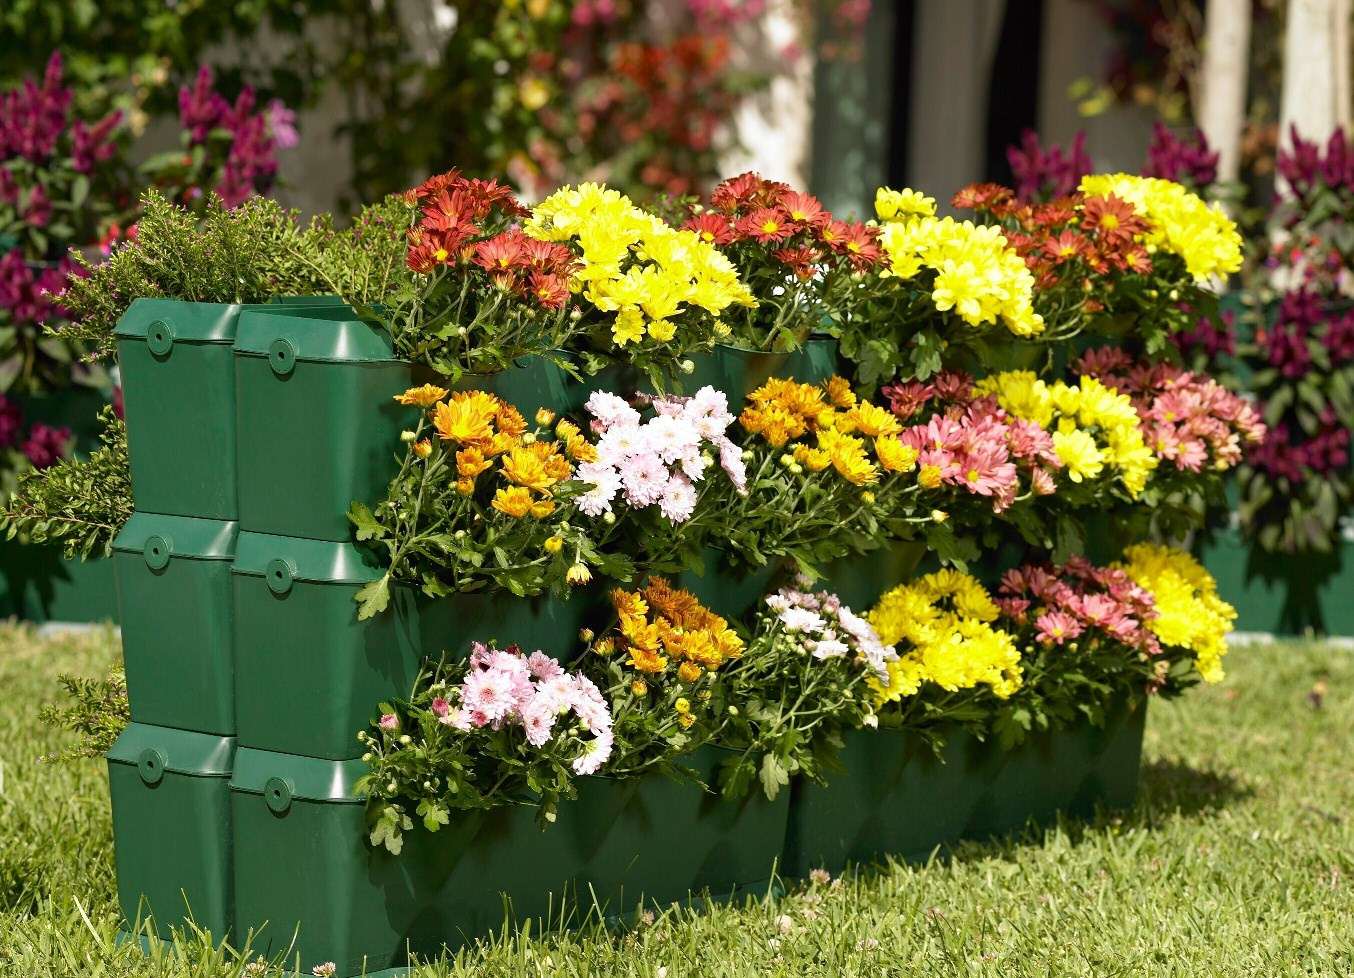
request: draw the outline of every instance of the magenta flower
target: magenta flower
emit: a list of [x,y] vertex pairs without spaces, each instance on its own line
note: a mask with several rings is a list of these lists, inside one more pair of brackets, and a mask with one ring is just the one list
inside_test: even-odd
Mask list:
[[28,438],[21,447],[22,452],[36,469],[44,469],[53,465],[65,456],[71,437],[71,430],[67,427],[55,427],[40,423],[35,423],[30,430]]
[[380,718],[379,725],[382,730],[389,731],[396,731],[400,726],[398,717],[392,713],[385,713]]

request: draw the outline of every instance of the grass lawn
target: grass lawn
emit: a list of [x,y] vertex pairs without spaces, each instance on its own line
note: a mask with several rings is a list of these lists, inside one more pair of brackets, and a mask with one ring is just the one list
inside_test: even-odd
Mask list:
[[[543,938],[512,937],[469,950],[415,973],[419,976],[584,976],[670,978],[768,975],[803,976],[1141,976],[1190,978],[1354,975],[1354,652],[1305,643],[1235,648],[1226,683],[1150,709],[1142,796],[1134,811],[990,844],[963,846],[922,866],[891,865],[867,869],[842,881],[795,888],[783,899],[671,912],[628,933],[595,929]],[[253,974],[238,957],[191,942],[176,950],[161,946],[148,958],[113,943],[118,921],[105,777],[101,761],[36,765],[34,758],[60,745],[62,737],[36,725],[37,705],[53,698],[57,672],[98,675],[116,660],[117,641],[109,632],[42,638],[27,628],[0,626],[0,974],[7,978],[137,976],[209,978]]]

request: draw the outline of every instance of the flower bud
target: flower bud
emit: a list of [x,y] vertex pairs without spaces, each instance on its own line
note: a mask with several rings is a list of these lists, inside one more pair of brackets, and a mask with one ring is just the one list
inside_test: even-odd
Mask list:
[[579,634],[580,641],[587,643],[592,641],[595,637],[595,632],[589,628],[581,628]]
[[401,441],[406,443],[413,442],[416,437],[416,432],[406,429],[401,432],[400,437]]
[[797,475],[802,474],[804,470],[802,465],[797,462],[793,462],[788,466],[790,473]]
[[934,522],[943,523],[948,519],[948,513],[944,511],[936,509],[931,512],[931,517]]
[[538,439],[534,432],[526,432],[520,436],[523,444],[528,445],[532,444]]
[[792,454],[788,453],[784,453],[779,457],[778,461],[781,466],[788,467],[794,463],[794,458]]
[[365,752],[361,758],[364,763],[370,763],[373,758],[373,754],[370,752]]
[[413,444],[412,449],[415,455],[419,458],[424,459],[428,458],[432,450],[432,443],[427,439],[422,439]]
[[548,538],[544,544],[544,549],[551,554],[556,554],[560,552],[563,547],[564,542],[562,537],[556,535]]
[[406,733],[399,738],[399,742],[403,745],[407,746],[412,743],[412,737]]
[[396,792],[398,786],[393,780],[387,784],[386,788],[388,793],[392,794]]
[[694,372],[695,366],[694,362],[690,359],[685,359],[681,361],[680,366],[681,372],[688,375]]
[[876,502],[876,494],[868,490],[862,493],[862,501],[868,505]]
[[616,517],[614,513],[609,511],[603,514],[603,522],[609,525],[616,523]]
[[550,408],[542,407],[537,410],[535,417],[537,425],[544,427],[551,425],[555,419],[555,414]]
[[592,579],[592,575],[586,564],[579,562],[572,565],[566,573],[566,579],[567,583],[573,586],[580,586],[589,583]]

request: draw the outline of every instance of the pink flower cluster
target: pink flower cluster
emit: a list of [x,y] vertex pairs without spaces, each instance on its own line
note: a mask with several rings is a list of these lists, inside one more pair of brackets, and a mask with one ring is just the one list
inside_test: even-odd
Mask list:
[[1154,656],[1160,652],[1159,642],[1147,624],[1158,615],[1150,593],[1135,583],[1122,569],[1097,567],[1082,557],[1074,557],[1061,567],[1033,564],[1007,570],[998,589],[997,603],[1002,615],[1021,627],[1033,627],[1036,641],[1048,645],[1060,645],[1082,638],[1098,637],[1116,642],[1145,655]]
[[1106,347],[1085,352],[1073,368],[1079,373],[1097,378],[1110,387],[1130,397],[1142,421],[1144,439],[1159,457],[1183,471],[1200,472],[1206,467],[1222,471],[1241,463],[1244,445],[1259,445],[1265,438],[1266,428],[1252,404],[1210,379],[1165,363],[1135,363],[1122,349]]
[[487,727],[497,730],[507,726],[520,726],[532,747],[543,747],[555,733],[560,719],[572,713],[591,736],[571,765],[577,775],[595,774],[610,756],[613,744],[612,719],[608,703],[593,682],[581,674],[566,672],[557,660],[538,650],[526,656],[515,644],[501,651],[476,642],[472,647],[466,677],[453,694],[457,702],[438,696],[430,705],[439,722],[463,731]]
[[9,251],[0,259],[0,310],[8,312],[16,321],[41,325],[52,319],[64,316],[65,312],[56,299],[64,290],[69,276],[75,267],[67,257],[49,265],[34,264],[26,261],[21,250],[16,248]]
[[[798,636],[805,650],[820,661],[848,657],[852,660],[861,662],[882,680],[887,680],[887,663],[898,658],[895,648],[884,644],[868,621],[854,613],[836,594],[825,591],[811,592],[794,588],[784,588],[765,598],[766,604],[786,630]],[[800,589],[807,586],[808,580],[802,577],[796,582]]]
[[635,509],[657,505],[664,516],[675,524],[689,520],[698,498],[694,484],[702,480],[712,460],[710,450],[717,451],[721,467],[741,493],[746,490],[746,472],[740,451],[725,433],[734,419],[724,394],[707,385],[690,397],[667,396],[646,398],[655,415],[646,421],[637,409],[615,394],[593,391],[585,405],[592,416],[591,429],[597,436],[597,460],[579,464],[576,478],[594,487],[579,498],[579,509],[593,517],[609,512],[618,493]]
[[294,114],[276,99],[260,113],[255,113],[256,96],[252,87],[244,86],[233,105],[213,88],[213,73],[205,64],[199,70],[192,87],[182,87],[179,92],[180,124],[187,132],[191,146],[204,144],[213,130],[222,128],[232,136],[231,142],[216,191],[227,207],[234,207],[256,192],[266,192],[275,178],[278,166],[275,149],[295,145]]
[[963,488],[970,494],[992,498],[994,512],[1001,513],[1013,504],[1020,489],[1022,473],[1029,489],[1039,496],[1055,492],[1054,472],[1063,465],[1055,452],[1051,434],[1035,422],[1011,416],[998,405],[994,396],[978,396],[970,376],[948,370],[925,382],[915,381],[893,384],[882,389],[894,414],[905,422],[933,410],[927,421],[904,429],[899,436],[903,442],[917,450],[919,467],[934,467],[942,484]]

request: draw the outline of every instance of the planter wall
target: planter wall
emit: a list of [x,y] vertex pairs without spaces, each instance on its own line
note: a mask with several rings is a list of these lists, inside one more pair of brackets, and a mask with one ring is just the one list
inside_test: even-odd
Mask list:
[[[397,858],[366,844],[364,805],[351,789],[362,768],[361,762],[323,762],[241,749],[230,788],[236,836],[237,940],[250,933],[254,947],[267,955],[290,947],[294,933],[303,970],[332,959],[339,975],[368,974],[407,964],[407,949],[427,956],[489,933],[507,920],[547,927],[575,921],[595,908],[604,914],[626,913],[643,903],[664,904],[706,889],[717,896],[770,879],[784,839],[789,797],[770,803],[758,796],[734,805],[693,787],[651,777],[620,783],[603,778],[583,779],[578,800],[561,805],[557,822],[544,831],[536,826],[534,810],[521,806],[459,816],[435,835],[418,828],[406,834],[405,849]],[[712,773],[721,755],[711,747],[694,758],[701,771]]]
[[416,419],[418,410],[397,404],[392,398],[413,384],[412,366],[395,358],[389,334],[356,318],[347,306],[273,313],[254,311],[242,315],[234,348],[234,381],[237,395],[240,522],[243,531],[335,541],[349,541],[353,532],[346,515],[353,500],[370,501],[381,498],[398,466],[399,433]]
[[240,746],[328,759],[359,757],[363,749],[354,734],[370,724],[378,702],[408,695],[425,658],[465,658],[472,641],[496,636],[503,646],[514,641],[530,649],[561,649],[562,639],[576,645],[576,635],[593,603],[582,593],[567,601],[515,598],[509,595],[459,595],[431,601],[406,588],[395,588],[389,610],[367,621],[358,621],[355,593],[384,573],[369,553],[355,545],[242,532],[232,573],[234,581],[236,718]]
[[738,415],[750,394],[772,377],[791,379],[806,383],[817,383],[827,379],[837,372],[837,341],[829,338],[811,338],[795,351],[766,353],[727,345],[717,346],[713,351],[693,356],[694,369],[691,374],[680,379],[680,390],[691,393],[708,384],[728,395],[731,413]]
[[1228,528],[1197,546],[1198,557],[1216,579],[1220,596],[1236,608],[1238,615],[1235,626],[1238,631],[1282,635],[1324,634],[1354,637],[1354,541],[1342,539],[1332,553],[1291,556],[1264,553],[1244,539],[1238,530]]
[[128,521],[114,543],[114,563],[130,709],[137,722],[223,735],[234,735],[233,614],[230,571],[236,543],[236,524],[232,522],[138,513]]
[[849,863],[867,863],[888,856],[922,860],[938,847],[966,838],[984,838],[1053,819],[1058,814],[1088,816],[1097,806],[1126,807],[1133,803],[1137,789],[1146,706],[1143,700],[1131,700],[1111,711],[1104,728],[1085,724],[1030,736],[1021,746],[1007,753],[958,729],[948,730],[944,750],[937,756],[921,737],[894,731],[858,731],[848,734],[840,759],[845,768],[826,787],[803,782],[795,783],[785,861],[786,872],[800,877],[817,867],[837,872]]
[[185,931],[189,919],[219,942],[230,937],[233,921],[229,780],[235,748],[233,739],[133,723],[125,729],[107,756],[120,907],[127,921],[135,923],[153,918],[155,931],[161,938],[171,939],[173,930]]
[[59,547],[25,544],[9,540],[0,540],[0,617],[12,616],[32,622],[68,622],[85,623],[117,620],[117,604],[112,561],[99,558],[84,561],[65,559]]

